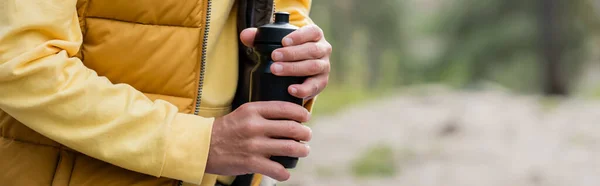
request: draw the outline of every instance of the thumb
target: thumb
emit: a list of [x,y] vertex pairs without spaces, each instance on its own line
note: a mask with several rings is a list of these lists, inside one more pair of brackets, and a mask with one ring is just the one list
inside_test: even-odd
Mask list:
[[244,29],[240,34],[240,39],[245,46],[249,47],[253,47],[253,44],[257,30],[257,28],[246,28],[248,29]]

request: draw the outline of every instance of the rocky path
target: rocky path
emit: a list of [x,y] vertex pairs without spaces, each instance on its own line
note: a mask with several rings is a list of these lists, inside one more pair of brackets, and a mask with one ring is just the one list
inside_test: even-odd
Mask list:
[[[318,118],[313,123],[313,141],[310,142],[312,151],[310,157],[302,159],[298,169],[293,171],[291,180],[281,185],[290,186],[358,186],[368,185],[433,186],[600,186],[600,102],[588,100],[569,100],[551,101],[537,97],[519,96],[496,92],[459,93],[453,92],[444,92],[431,95],[417,94],[392,97],[349,108],[335,115]],[[395,170],[391,176],[358,178],[352,175],[354,161],[371,146],[384,145],[393,148],[393,166]]]

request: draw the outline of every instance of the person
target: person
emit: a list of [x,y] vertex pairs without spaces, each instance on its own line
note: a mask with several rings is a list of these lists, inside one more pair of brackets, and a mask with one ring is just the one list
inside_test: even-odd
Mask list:
[[[330,68],[329,59],[331,48],[322,31],[308,16],[311,4],[310,0],[62,0],[3,0],[0,4],[0,171],[0,185],[50,185],[54,186],[121,185],[229,185],[235,181],[235,175],[257,173],[253,185],[260,183],[260,175],[282,181],[289,179],[290,173],[279,164],[269,160],[270,156],[307,157],[310,148],[305,144],[311,137],[310,129],[299,123],[308,122],[315,97],[327,86]],[[273,52],[272,56],[276,63],[270,68],[277,76],[308,76],[304,83],[290,86],[288,92],[293,96],[305,99],[305,107],[283,102],[254,102],[232,107],[238,86],[242,81],[241,56],[238,51],[252,47],[256,28],[239,28],[243,24],[269,20],[274,11],[290,12],[291,23],[301,28],[281,40],[284,47]],[[242,14],[248,10],[264,14]]]

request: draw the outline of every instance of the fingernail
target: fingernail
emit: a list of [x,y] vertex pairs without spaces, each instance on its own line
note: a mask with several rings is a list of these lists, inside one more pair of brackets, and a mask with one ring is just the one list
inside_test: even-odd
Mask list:
[[312,132],[312,129],[309,127],[305,125],[302,125],[311,132]]
[[272,69],[274,73],[279,73],[283,70],[283,66],[279,64],[273,64],[272,67],[273,65]]
[[284,38],[283,40],[283,44],[284,46],[288,46],[293,44],[293,40],[290,38]]
[[296,94],[297,93],[297,89],[293,87],[290,89],[290,90],[292,94]]
[[273,55],[273,59],[274,61],[278,61],[282,59],[283,58],[283,54],[280,52],[274,52]]

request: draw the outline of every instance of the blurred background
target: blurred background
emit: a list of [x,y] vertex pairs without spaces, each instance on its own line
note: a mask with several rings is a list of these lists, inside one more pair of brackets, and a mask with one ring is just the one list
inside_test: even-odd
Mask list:
[[477,186],[600,185],[600,1],[594,0],[314,0],[311,16],[316,23],[322,27],[335,50],[331,61],[333,70],[329,87],[319,96],[311,125],[313,132],[310,156],[301,160],[300,165],[293,171],[291,180],[281,184],[285,186],[356,185],[463,186]]

